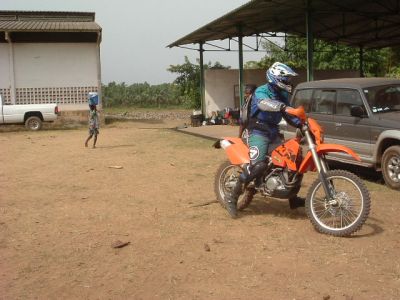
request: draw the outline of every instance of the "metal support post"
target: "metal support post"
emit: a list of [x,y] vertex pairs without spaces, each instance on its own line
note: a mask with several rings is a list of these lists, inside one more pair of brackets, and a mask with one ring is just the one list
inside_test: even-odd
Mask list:
[[360,77],[364,77],[364,50],[362,46],[360,46],[359,51],[359,65]]
[[311,0],[306,0],[306,25],[307,47],[307,81],[311,81],[314,79],[313,72],[313,53],[314,47],[313,34],[312,21],[311,4]]
[[243,60],[243,41],[242,30],[240,26],[238,28],[240,34],[239,37],[239,82],[239,98],[240,100],[239,105],[241,108],[244,102],[244,82]]
[[204,67],[203,51],[204,53],[203,44],[203,43],[200,43],[199,47],[200,57],[200,91],[201,109],[202,113],[205,118],[205,90]]
[[97,83],[99,102],[99,107],[103,108],[101,107],[103,106],[102,99],[102,91],[101,72],[101,59],[100,50],[101,36],[101,32],[98,32],[97,41],[97,58],[96,56],[97,62]]

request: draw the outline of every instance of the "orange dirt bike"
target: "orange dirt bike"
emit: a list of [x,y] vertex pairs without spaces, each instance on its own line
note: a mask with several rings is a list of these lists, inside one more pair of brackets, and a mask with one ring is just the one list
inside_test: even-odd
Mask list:
[[[242,210],[248,206],[257,192],[267,197],[286,199],[296,195],[300,189],[304,173],[308,171],[317,171],[318,177],[309,188],[305,203],[306,214],[317,231],[335,236],[348,236],[360,229],[365,222],[369,214],[371,201],[369,193],[363,181],[353,173],[342,170],[329,170],[324,154],[331,152],[345,152],[359,161],[359,156],[349,148],[335,144],[324,144],[323,129],[315,120],[306,116],[303,106],[298,108],[286,108],[285,113],[297,117],[301,122],[295,137],[286,141],[272,150],[267,158],[266,167],[258,181],[254,180],[244,185],[243,192],[239,198],[237,205],[237,210]],[[215,143],[215,148],[222,148],[226,151],[229,161],[222,164],[217,172],[215,180],[215,191],[219,202],[224,206],[224,199],[239,179],[240,174],[250,161],[248,147],[241,138],[228,137]]]

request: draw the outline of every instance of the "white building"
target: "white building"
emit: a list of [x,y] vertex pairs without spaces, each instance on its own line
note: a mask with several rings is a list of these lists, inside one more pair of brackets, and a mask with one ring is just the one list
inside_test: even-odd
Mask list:
[[79,110],[83,108],[87,109],[87,97],[89,92],[101,92],[101,70],[100,58],[101,28],[95,21],[95,13],[79,12],[43,12],[21,11],[0,11],[0,91],[6,103],[13,104],[46,103],[58,103],[62,110]]

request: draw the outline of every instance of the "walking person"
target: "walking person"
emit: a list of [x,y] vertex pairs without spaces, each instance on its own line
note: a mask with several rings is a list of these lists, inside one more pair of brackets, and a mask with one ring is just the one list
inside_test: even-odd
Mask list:
[[96,105],[92,104],[90,105],[89,106],[90,110],[89,111],[89,135],[85,142],[85,147],[88,147],[88,143],[92,137],[94,137],[93,144],[92,148],[96,148],[97,136],[99,133],[99,114],[97,110]]

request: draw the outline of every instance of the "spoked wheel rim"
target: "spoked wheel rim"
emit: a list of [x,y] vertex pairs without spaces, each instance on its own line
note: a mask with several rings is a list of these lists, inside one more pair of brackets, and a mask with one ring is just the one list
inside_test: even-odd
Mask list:
[[398,156],[392,156],[388,162],[387,171],[389,178],[396,183],[400,183],[400,157]]
[[225,197],[231,190],[239,179],[239,177],[242,171],[240,167],[235,165],[229,165],[222,171],[220,176],[219,183],[219,192],[222,199],[225,199]]
[[362,192],[356,183],[352,179],[341,176],[333,176],[328,178],[329,181],[337,192],[335,194],[332,200],[328,201],[326,199],[325,192],[321,183],[317,185],[312,194],[310,201],[311,212],[314,218],[319,225],[324,228],[333,231],[340,231],[345,230],[353,226],[361,218],[364,206],[363,196]]

